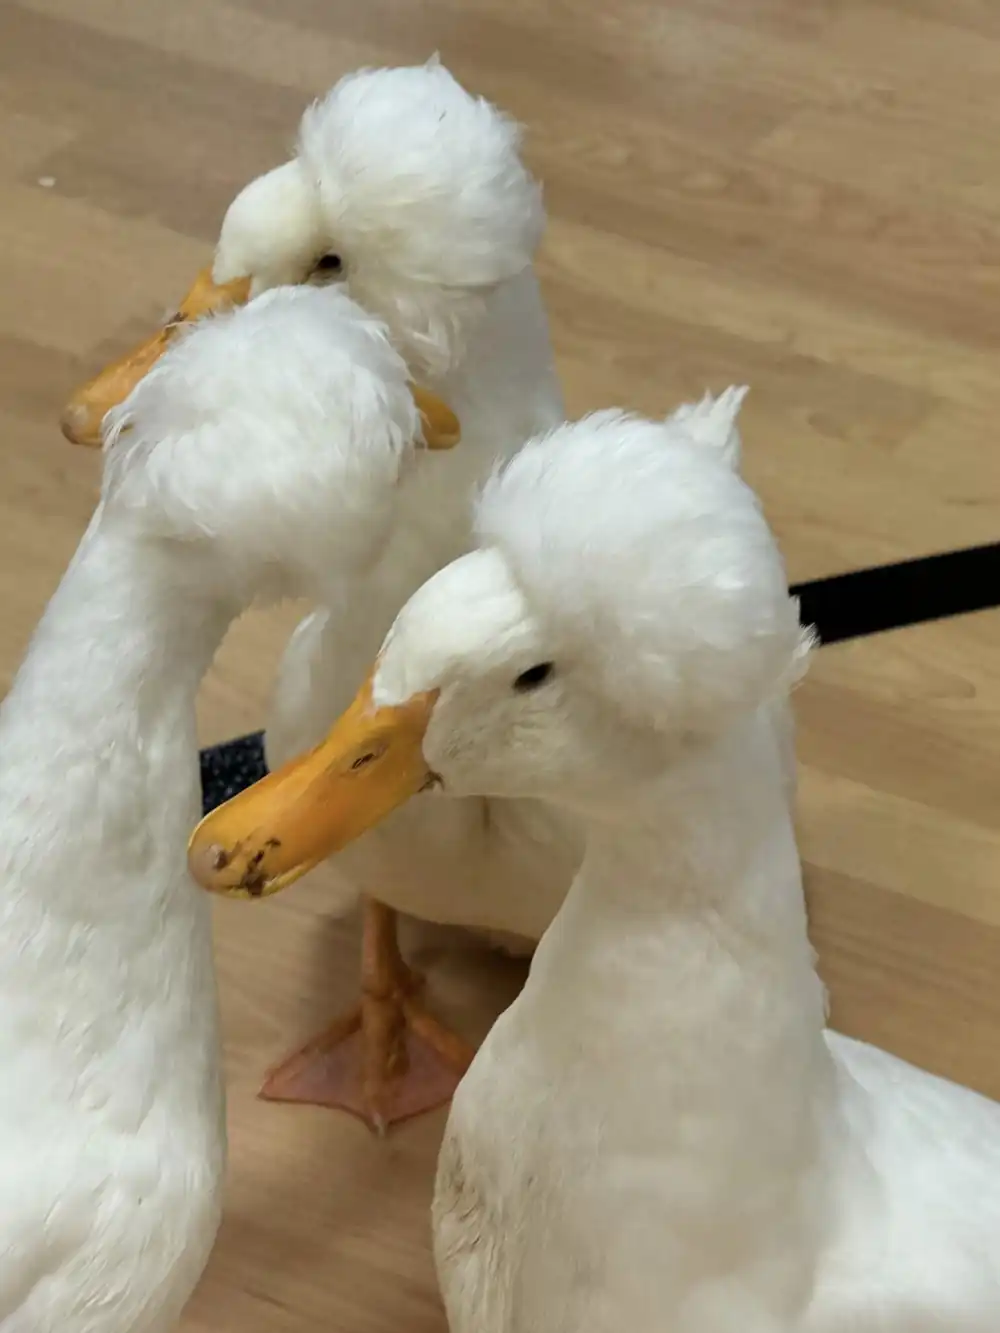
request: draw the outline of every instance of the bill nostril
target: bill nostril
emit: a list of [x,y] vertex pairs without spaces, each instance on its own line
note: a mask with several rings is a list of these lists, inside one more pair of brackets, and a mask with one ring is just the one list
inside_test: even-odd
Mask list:
[[377,741],[354,758],[350,765],[350,772],[360,772],[384,756],[388,747],[388,743],[384,741]]

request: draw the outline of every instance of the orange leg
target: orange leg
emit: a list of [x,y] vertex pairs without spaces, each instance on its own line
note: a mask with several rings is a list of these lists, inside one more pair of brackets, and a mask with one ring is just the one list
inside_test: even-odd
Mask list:
[[434,1019],[419,1000],[423,980],[404,963],[398,947],[396,912],[373,900],[366,900],[363,918],[361,1003],[268,1073],[260,1095],[267,1100],[301,1102],[343,1109],[362,1118],[377,1133],[384,1134],[387,1126],[449,1102],[474,1053],[470,1046]]

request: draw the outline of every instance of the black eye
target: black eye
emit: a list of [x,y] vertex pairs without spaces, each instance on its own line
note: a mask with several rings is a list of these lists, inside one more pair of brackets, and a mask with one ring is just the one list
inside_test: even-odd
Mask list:
[[528,692],[539,687],[549,680],[554,671],[554,664],[550,661],[533,666],[520,674],[513,683],[514,690],[518,692]]
[[327,253],[319,258],[315,264],[313,272],[317,274],[322,274],[328,276],[334,276],[338,274],[342,271],[343,265],[340,255],[333,253]]

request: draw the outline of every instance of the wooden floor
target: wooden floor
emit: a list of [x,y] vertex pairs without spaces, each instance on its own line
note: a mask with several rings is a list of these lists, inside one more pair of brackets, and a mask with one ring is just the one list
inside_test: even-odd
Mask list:
[[[531,160],[545,181],[551,224],[541,269],[571,409],[619,403],[658,413],[707,387],[747,380],[746,465],[782,538],[794,579],[1000,537],[1000,4],[987,0],[294,0],[2,0],[0,11],[0,669],[6,682],[93,506],[99,459],[64,444],[54,423],[68,389],[172,306],[208,253],[225,203],[248,177],[282,159],[305,101],[354,65],[419,60],[437,48],[458,75],[529,123]],[[815,933],[839,1026],[1000,1097],[1000,615],[992,613],[823,650],[801,695],[802,831]],[[429,1257],[426,1211],[442,1117],[417,1122],[381,1144],[336,1115],[261,1105],[252,1096],[262,1067],[349,995],[356,973],[352,928],[324,920],[320,892],[302,892],[256,909],[224,904],[217,917],[231,1095],[232,1163],[227,1215],[216,1256],[184,1325],[186,1332],[442,1330]],[[241,624],[204,689],[204,734],[212,740],[261,724],[268,678],[291,615]],[[472,1034],[517,990],[520,973],[452,938],[420,936],[436,1005]]]

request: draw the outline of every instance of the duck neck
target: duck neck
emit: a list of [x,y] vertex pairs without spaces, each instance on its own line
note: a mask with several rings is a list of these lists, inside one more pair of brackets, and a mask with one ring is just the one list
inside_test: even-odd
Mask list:
[[728,1168],[736,1161],[775,1185],[801,1171],[820,1151],[825,1111],[832,1103],[830,1059],[824,1036],[825,1000],[807,934],[801,875],[780,749],[769,718],[762,716],[677,766],[616,817],[591,824],[583,866],[538,961],[544,972],[559,972],[559,987],[550,991],[563,1006],[571,988],[573,1017],[620,1067],[624,1085],[647,1084],[639,1101],[654,1110],[646,1128],[660,1144],[671,1114],[688,1123],[694,1117],[707,1153]]
[[197,687],[229,623],[233,609],[200,587],[192,553],[143,541],[109,523],[99,509],[39,625],[23,665],[0,713],[0,811],[8,825],[6,882],[11,893],[23,885],[23,906],[75,920],[101,920],[102,926],[133,921],[142,895],[195,894],[184,867],[185,837],[200,809],[194,706]]

